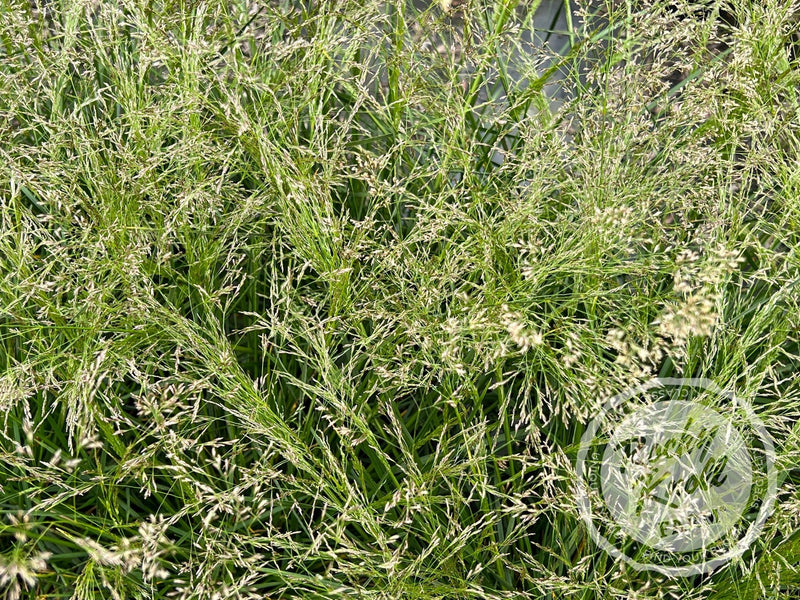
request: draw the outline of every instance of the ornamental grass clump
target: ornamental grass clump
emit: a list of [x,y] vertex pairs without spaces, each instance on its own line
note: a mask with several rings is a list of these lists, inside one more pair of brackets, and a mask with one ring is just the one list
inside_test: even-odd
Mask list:
[[[800,454],[799,318],[798,7],[786,1],[640,2],[439,2],[184,0],[0,1],[0,598],[221,599],[788,598],[800,584],[798,461]],[[678,579],[636,570],[598,547],[580,517],[574,497],[575,462],[584,429],[609,398],[653,377],[707,377],[751,403],[774,440],[779,486],[775,509],[749,551],[714,574]]]

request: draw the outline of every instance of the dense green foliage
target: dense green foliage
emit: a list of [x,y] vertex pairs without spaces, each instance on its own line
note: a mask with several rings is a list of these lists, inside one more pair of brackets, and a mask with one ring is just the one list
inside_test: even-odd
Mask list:
[[[9,598],[227,598],[778,598],[798,582],[799,379],[800,179],[796,38],[798,6],[786,1],[677,2],[613,1],[585,5],[569,19],[570,48],[543,49],[531,41],[537,2],[470,0],[460,9],[373,1],[59,0],[32,7],[27,0],[1,0],[0,15],[0,593]],[[752,402],[776,442],[780,485],[777,508],[750,552],[713,576],[672,580],[620,566],[591,542],[573,500],[574,458],[584,425],[607,397],[658,374],[708,377]]]

